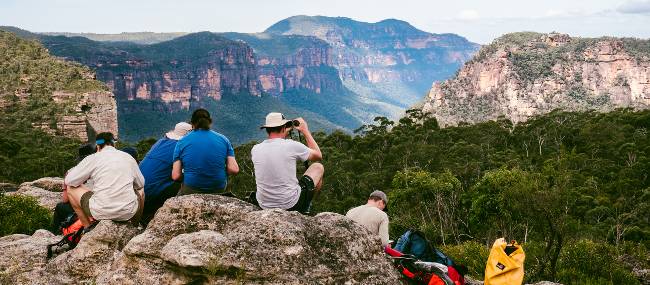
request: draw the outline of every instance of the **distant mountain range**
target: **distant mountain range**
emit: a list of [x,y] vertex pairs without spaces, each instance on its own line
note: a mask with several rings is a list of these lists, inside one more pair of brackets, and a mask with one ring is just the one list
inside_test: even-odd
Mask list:
[[303,116],[314,122],[314,128],[327,130],[338,129],[351,130],[371,121],[376,116],[399,117],[404,110],[422,99],[433,82],[451,77],[480,47],[454,34],[433,34],[421,31],[403,21],[387,20],[376,23],[364,23],[345,18],[297,16],[280,21],[263,32],[254,34],[201,32],[192,34],[174,33],[123,33],[114,35],[57,33],[37,34],[11,27],[1,27],[24,38],[39,40],[54,55],[89,66],[96,71],[97,79],[106,83],[114,93],[117,101],[121,138],[132,141],[161,134],[179,120],[187,119],[192,109],[201,106],[211,110],[215,117],[215,128],[239,143],[262,138],[264,134],[257,129],[267,112],[274,110],[285,112],[290,116]]
[[569,111],[585,111],[592,110],[606,112],[619,108],[650,109],[650,40],[627,38],[579,38],[557,33],[546,34],[522,32],[504,35],[489,45],[482,47],[478,54],[462,68],[454,78],[435,84],[424,101],[423,110],[435,116],[441,125],[448,126],[463,123],[475,123],[497,119],[502,116],[516,123],[558,109]]

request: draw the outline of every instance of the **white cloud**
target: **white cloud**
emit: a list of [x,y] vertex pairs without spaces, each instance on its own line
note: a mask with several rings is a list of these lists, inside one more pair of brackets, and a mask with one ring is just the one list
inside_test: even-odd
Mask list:
[[619,12],[629,14],[650,14],[650,0],[631,0],[633,1],[628,1],[619,6],[617,10]]
[[478,11],[474,10],[463,10],[458,14],[457,18],[461,20],[475,20],[479,18],[479,14]]

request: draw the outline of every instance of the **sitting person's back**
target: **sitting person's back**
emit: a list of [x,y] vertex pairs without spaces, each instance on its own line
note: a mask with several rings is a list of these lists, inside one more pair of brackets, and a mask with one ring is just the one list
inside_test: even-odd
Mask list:
[[153,145],[139,165],[141,171],[146,181],[144,189],[145,195],[145,204],[143,214],[143,222],[146,224],[153,216],[157,209],[161,207],[168,198],[176,196],[180,188],[180,182],[173,181],[171,177],[173,161],[173,153],[178,141],[193,129],[190,124],[183,122],[176,124],[175,129],[167,133]]
[[[296,175],[296,161],[318,161],[322,159],[322,154],[304,119],[299,118],[294,121],[286,120],[282,114],[276,112],[267,114],[266,123],[261,127],[267,131],[268,139],[254,146],[251,151],[251,156],[254,166],[256,186],[255,200],[262,209],[282,209],[304,213],[309,213],[313,197],[319,192],[322,186],[324,167],[319,163],[313,163],[299,179]],[[286,139],[291,129],[295,129],[304,135],[307,145],[291,140]]]
[[197,109],[192,116],[192,125],[194,130],[182,138],[176,145],[173,156],[174,163],[172,173],[172,178],[176,180],[182,179],[183,182],[178,195],[184,195],[196,193],[216,193],[223,192],[227,185],[227,174],[237,174],[239,169],[234,156],[234,150],[229,140],[224,136],[211,130],[210,127],[212,122],[209,113],[203,109]]
[[[100,151],[87,157],[69,172],[65,179],[66,184],[71,187],[68,194],[73,207],[86,227],[89,223],[88,218],[122,221],[126,221],[136,217],[141,205],[143,193],[136,193],[136,189],[141,189],[144,185],[144,178],[139,170],[137,162],[127,153],[117,150],[113,145],[113,136],[109,133],[98,134],[97,144]],[[81,185],[91,177],[93,181],[93,189],[88,189]]]
[[388,230],[389,222],[388,215],[383,211],[386,209],[387,201],[386,195],[381,191],[374,191],[369,198],[367,204],[350,209],[345,216],[362,225],[374,234],[379,236],[381,239],[382,245],[387,245],[389,240]]

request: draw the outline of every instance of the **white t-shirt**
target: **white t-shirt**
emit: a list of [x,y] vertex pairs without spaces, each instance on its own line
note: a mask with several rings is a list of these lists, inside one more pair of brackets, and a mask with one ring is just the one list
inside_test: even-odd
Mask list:
[[131,219],[136,213],[138,209],[138,200],[134,189],[142,188],[145,182],[142,174],[139,169],[137,162],[128,154],[118,150],[111,146],[106,146],[103,150],[94,154],[90,155],[85,158],[66,175],[65,182],[67,185],[75,187],[81,185],[89,179],[93,180],[94,184],[91,190],[94,192],[89,201],[89,206],[90,212],[95,219],[100,220],[108,220],[125,221]]
[[296,174],[296,161],[306,161],[309,157],[310,153],[310,149],[301,143],[292,140],[276,138],[278,139],[268,139],[254,146],[251,151],[252,160],[254,164],[255,174],[257,189],[256,197],[259,204],[262,209],[272,209],[277,208],[284,209],[288,209],[294,206],[298,202],[300,195],[300,188]]

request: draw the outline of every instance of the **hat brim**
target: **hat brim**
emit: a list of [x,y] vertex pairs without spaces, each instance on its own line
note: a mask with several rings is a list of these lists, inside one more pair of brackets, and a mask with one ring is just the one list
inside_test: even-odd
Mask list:
[[269,124],[260,126],[260,129],[269,128],[280,127],[286,125],[291,120],[285,120],[287,119],[283,120],[282,119],[282,123],[274,124]]
[[181,136],[177,134],[172,131],[168,132],[167,131],[166,136],[167,138],[175,140],[179,140],[184,136]]

